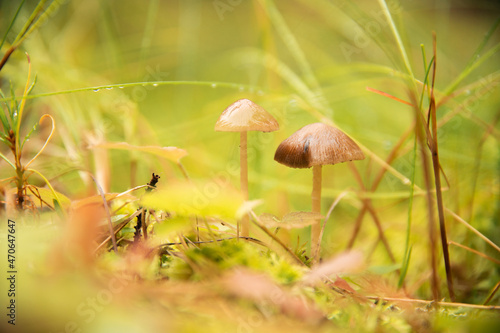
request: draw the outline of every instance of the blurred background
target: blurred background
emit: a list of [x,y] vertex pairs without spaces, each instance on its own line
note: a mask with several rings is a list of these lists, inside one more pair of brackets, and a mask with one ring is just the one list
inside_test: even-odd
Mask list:
[[[337,207],[327,225],[322,247],[325,258],[345,250],[365,197],[371,198],[399,264],[403,258],[408,214],[409,186],[401,179],[412,176],[413,133],[409,131],[415,115],[412,107],[368,90],[367,86],[410,102],[407,69],[383,9],[378,1],[292,1],[194,0],[172,1],[89,0],[85,1],[61,1],[44,24],[32,34],[12,56],[0,74],[0,87],[7,93],[11,81],[17,95],[21,95],[28,75],[25,52],[29,53],[37,83],[26,106],[25,132],[46,112],[54,116],[58,132],[35,166],[51,180],[56,189],[73,200],[96,194],[93,182],[81,169],[94,173],[108,192],[121,192],[149,181],[152,171],[161,175],[160,185],[165,186],[184,177],[175,164],[146,153],[92,148],[94,144],[123,141],[133,145],[175,146],[189,152],[181,161],[191,178],[203,181],[228,176],[233,187],[239,189],[239,174],[233,170],[239,163],[239,134],[213,131],[220,113],[235,100],[247,97],[264,108],[280,122],[280,130],[272,133],[249,133],[249,168],[250,198],[265,200],[256,210],[281,216],[292,211],[309,211],[312,174],[310,169],[290,169],[272,160],[278,144],[304,125],[322,121],[339,127],[363,146],[367,159],[355,163],[364,187],[370,188],[392,149],[403,139],[394,161],[374,192],[364,190],[347,164],[323,167],[323,214],[342,191],[350,192]],[[443,180],[445,206],[496,242],[500,243],[499,172],[500,52],[489,54],[485,61],[464,75],[470,61],[476,61],[500,44],[500,30],[495,30],[477,59],[471,59],[484,37],[500,16],[500,5],[496,0],[468,1],[402,1],[387,1],[387,10],[391,13],[406,50],[416,81],[424,81],[425,69],[421,45],[425,47],[426,65],[432,57],[432,35],[435,31],[437,42],[436,96],[438,103],[439,145],[442,168],[450,184]],[[461,298],[473,302],[483,300],[499,278],[498,266],[453,246],[450,250]],[[428,272],[426,198],[417,192],[414,202],[411,240],[414,247],[408,280],[426,295],[430,292],[421,271]],[[366,215],[355,245],[376,265],[392,264],[379,240],[371,216]],[[497,253],[447,215],[450,239],[499,258]],[[3,53],[36,6],[37,1],[26,1],[2,49]],[[1,1],[0,6],[0,31],[6,31],[20,1]],[[35,154],[51,130],[47,121],[29,141],[26,156]],[[308,230],[296,230],[283,237],[294,246],[307,240]],[[416,163],[416,185],[423,188],[421,160]],[[3,160],[0,165],[0,178],[9,177],[9,170]],[[78,92],[73,89],[113,85],[113,87]],[[64,91],[71,93],[35,97],[41,94]],[[44,183],[35,177],[30,181],[42,187]]]

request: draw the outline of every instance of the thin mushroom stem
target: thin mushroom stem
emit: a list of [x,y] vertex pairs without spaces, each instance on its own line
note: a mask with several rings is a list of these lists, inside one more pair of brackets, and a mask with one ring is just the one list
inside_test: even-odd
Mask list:
[[[244,200],[248,201],[249,196],[248,191],[248,172],[247,149],[247,132],[243,130],[240,134],[240,174],[241,190]],[[245,237],[249,237],[249,227],[250,229],[248,213],[242,217],[241,222],[241,236]],[[238,236],[239,238],[239,231]]]
[[[321,198],[322,176],[322,165],[313,166],[313,186],[311,198],[312,200],[312,213],[321,213]],[[311,226],[311,253],[313,256],[313,261],[318,263],[319,259],[319,247],[321,228],[319,221]]]

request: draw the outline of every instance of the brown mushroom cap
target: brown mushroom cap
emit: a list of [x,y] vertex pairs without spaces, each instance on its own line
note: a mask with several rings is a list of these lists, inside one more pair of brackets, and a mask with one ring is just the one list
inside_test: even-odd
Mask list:
[[260,106],[247,99],[242,99],[235,102],[223,111],[215,125],[215,131],[239,132],[248,131],[254,131],[271,132],[279,129],[279,125],[275,118]]
[[365,158],[364,154],[359,147],[353,140],[340,130],[322,123],[314,123],[301,128],[280,144],[276,151],[274,159],[280,163],[293,168],[309,168],[313,166],[320,165],[335,164],[355,160],[361,160]]

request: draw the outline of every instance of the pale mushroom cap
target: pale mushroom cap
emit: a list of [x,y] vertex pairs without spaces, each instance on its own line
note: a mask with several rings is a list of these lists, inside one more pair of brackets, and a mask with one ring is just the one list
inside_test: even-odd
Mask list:
[[364,154],[359,147],[353,140],[340,130],[322,123],[313,123],[302,128],[297,131],[279,145],[276,151],[274,159],[280,163],[293,168],[307,168],[318,165],[322,165],[335,164],[355,160],[361,160],[365,158]]
[[215,131],[239,132],[248,131],[254,131],[271,132],[279,129],[279,125],[275,118],[260,106],[247,99],[242,99],[235,102],[223,111],[215,125]]

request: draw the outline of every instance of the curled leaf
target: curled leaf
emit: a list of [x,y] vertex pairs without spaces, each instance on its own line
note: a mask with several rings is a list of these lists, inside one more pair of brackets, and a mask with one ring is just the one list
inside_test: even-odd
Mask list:
[[[39,120],[39,124],[41,124],[45,118],[50,118],[52,126],[51,132],[50,133],[44,144],[40,150],[38,152],[25,166],[25,168],[28,168],[30,164],[40,156],[40,155],[44,150],[51,139],[55,131],[56,126],[55,125],[55,121],[53,117],[48,114],[44,114]],[[33,129],[28,135],[23,143],[24,147],[24,143],[28,140],[29,136],[34,129],[35,131],[36,126],[36,124]]]
[[[71,204],[71,200],[62,194],[57,191],[57,199],[51,189],[39,187],[33,185],[29,185],[30,194],[29,192],[28,196],[38,205],[43,204],[47,205],[52,208],[56,208],[54,204],[54,200],[59,199],[62,208],[67,208]],[[17,189],[15,188],[8,190],[13,194],[17,193]]]
[[96,148],[115,149],[133,151],[138,151],[148,153],[162,157],[179,164],[180,159],[188,155],[187,151],[183,149],[171,146],[170,147],[150,146],[141,146],[131,145],[125,142],[106,142],[99,144],[95,145],[91,148]]

